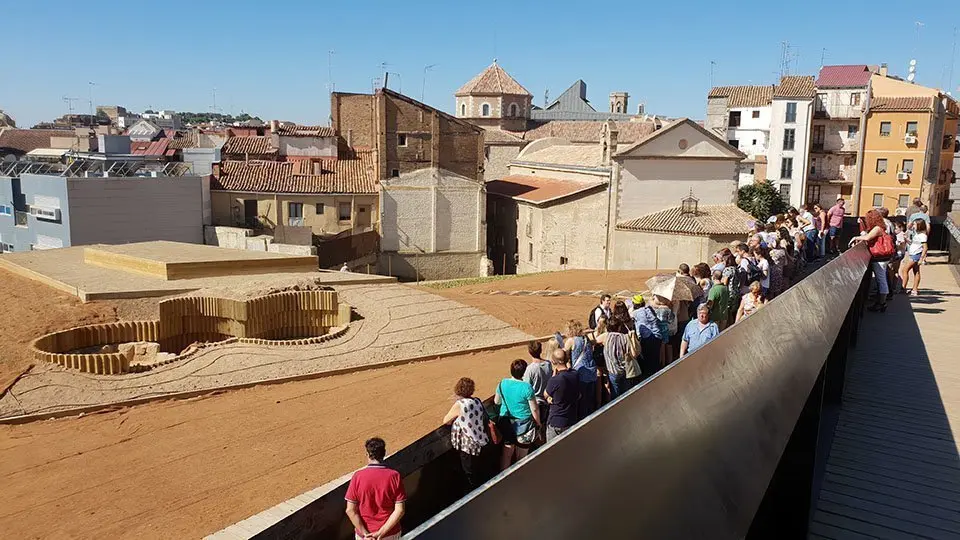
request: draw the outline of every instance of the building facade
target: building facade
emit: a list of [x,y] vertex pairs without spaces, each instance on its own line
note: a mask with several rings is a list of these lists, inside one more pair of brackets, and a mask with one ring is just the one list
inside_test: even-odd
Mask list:
[[790,205],[796,207],[805,202],[817,202],[821,199],[817,193],[812,193],[807,188],[807,164],[810,146],[810,132],[815,92],[813,76],[785,76],[774,90],[771,107],[771,117],[770,136],[767,154],[766,179],[776,187],[784,200]]
[[455,101],[456,118],[467,119],[472,123],[485,128],[498,128],[513,131],[524,131],[532,111],[532,94],[521,85],[495,62],[455,92]]
[[738,185],[742,187],[767,178],[769,174],[767,167],[768,162],[767,155],[771,130],[772,102],[775,87],[771,85],[759,86],[729,86],[712,88],[707,99],[707,114],[704,127],[724,137],[732,147],[744,153],[746,157],[738,174]]

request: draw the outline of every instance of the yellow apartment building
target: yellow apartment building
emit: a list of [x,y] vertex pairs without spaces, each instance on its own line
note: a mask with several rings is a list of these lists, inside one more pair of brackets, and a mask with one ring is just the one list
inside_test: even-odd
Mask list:
[[871,93],[865,113],[865,120],[862,173],[858,183],[859,200],[854,203],[861,216],[871,208],[886,207],[894,214],[903,214],[914,198],[919,198],[927,204],[931,215],[942,215],[946,213],[950,187],[954,174],[952,170],[954,145],[957,132],[958,112],[957,102],[936,90],[875,74],[871,80]]

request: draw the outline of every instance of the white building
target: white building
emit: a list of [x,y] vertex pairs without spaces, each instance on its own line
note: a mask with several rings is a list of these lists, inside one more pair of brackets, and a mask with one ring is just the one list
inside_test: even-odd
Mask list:
[[770,136],[772,108],[772,101],[775,85],[767,86],[729,86],[712,88],[708,96],[707,117],[704,127],[727,140],[729,144],[747,156],[743,161],[738,176],[739,186],[752,184],[756,178],[766,178],[766,157]]
[[770,132],[770,142],[767,152],[767,179],[778,189],[783,199],[792,206],[796,207],[810,199],[806,196],[807,164],[810,148],[810,131],[815,93],[813,76],[785,76],[774,90],[772,101],[772,110]]

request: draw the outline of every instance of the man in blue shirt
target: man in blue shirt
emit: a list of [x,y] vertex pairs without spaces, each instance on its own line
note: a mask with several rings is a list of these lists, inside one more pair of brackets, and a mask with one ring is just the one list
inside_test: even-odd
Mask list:
[[635,322],[635,330],[640,343],[641,351],[640,366],[644,378],[648,377],[657,372],[661,367],[660,351],[663,344],[663,336],[660,324],[653,309],[645,303],[643,296],[638,294],[632,298],[633,310],[632,314]]
[[698,349],[719,335],[720,331],[716,323],[710,322],[709,309],[706,304],[702,304],[698,307],[696,320],[691,320],[685,327],[680,349],[680,355],[681,357]]

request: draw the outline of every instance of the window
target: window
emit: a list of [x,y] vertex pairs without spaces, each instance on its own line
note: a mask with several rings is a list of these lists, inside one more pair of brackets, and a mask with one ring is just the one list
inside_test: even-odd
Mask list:
[[392,169],[391,172],[391,177],[396,178],[400,176],[400,172],[399,169]]
[[315,211],[316,215],[321,216],[324,214],[324,203],[316,203],[315,207]]
[[0,205],[0,215],[11,216],[13,215],[13,210],[12,206]]
[[821,185],[809,185],[807,191],[807,202],[819,202],[821,197]]
[[918,122],[914,121],[908,121],[906,125],[906,133],[912,135],[917,135],[918,131]]
[[532,243],[528,243],[528,261],[531,262],[533,261],[533,245]]
[[757,139],[753,139],[752,141],[752,145],[754,145],[754,147],[757,143]]
[[795,129],[784,129],[784,137],[783,150],[794,150],[795,142]]
[[516,103],[511,103],[510,108],[510,116],[511,116],[515,117],[519,115],[518,112],[518,107]]
[[903,159],[902,164],[901,171],[908,173],[912,173],[914,169],[914,159]]
[[858,126],[854,124],[850,124],[849,126],[848,124],[847,134],[847,138],[850,139],[856,138],[856,137],[858,133]]
[[790,184],[779,184],[779,191],[781,199],[787,204],[790,204],[790,194],[791,188]]
[[622,113],[622,105],[621,103],[617,103],[616,106],[616,112],[618,113]]
[[752,111],[751,117],[754,119],[756,119],[760,117],[760,111],[758,110],[754,110],[756,111]]
[[880,127],[880,137],[887,137],[891,135],[892,127],[890,122],[881,122]]
[[876,162],[876,172],[880,174],[885,174],[887,171],[887,158],[878,158]]
[[352,211],[351,202],[339,202],[338,205],[338,221],[350,221],[351,219]]
[[481,107],[481,116],[486,117],[490,116],[490,105],[486,103],[483,103]]
[[735,139],[732,139],[727,142],[734,148],[738,148],[739,142],[739,141]]
[[817,93],[815,101],[815,112],[819,113],[823,113],[826,111],[827,95],[826,93]]
[[910,199],[909,195],[905,194],[902,194],[898,196],[898,207],[901,208],[906,208],[908,207],[910,202],[909,199]]
[[484,145],[484,158],[488,160],[490,159],[490,146],[486,145]]
[[729,114],[729,118],[728,127],[736,127],[740,126],[741,118],[741,111],[731,111]]
[[407,145],[407,135],[402,133],[397,135],[398,145],[398,146],[402,147],[406,147]]
[[290,202],[288,205],[288,213],[290,218],[303,218],[303,204],[298,202]]
[[786,105],[785,123],[792,123],[796,122],[797,103],[793,102],[788,102]]
[[861,95],[859,92],[855,92],[850,95],[850,105],[855,106],[856,106],[860,104]]
[[825,125],[816,125],[813,130],[812,151],[817,152],[821,152],[824,150],[825,132]]
[[872,202],[874,207],[882,207],[883,205],[883,194],[881,193],[876,193],[874,194],[873,195],[873,200]]
[[461,103],[463,104],[460,105],[460,115],[461,117],[465,117],[466,115],[466,104]]
[[812,158],[811,161],[810,171],[810,175],[816,175],[816,173],[818,166],[818,158]]
[[792,178],[793,158],[782,158],[781,168],[781,172],[780,177],[784,179],[788,179]]

